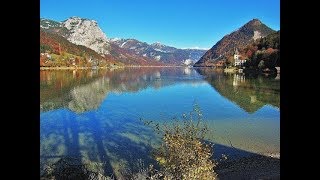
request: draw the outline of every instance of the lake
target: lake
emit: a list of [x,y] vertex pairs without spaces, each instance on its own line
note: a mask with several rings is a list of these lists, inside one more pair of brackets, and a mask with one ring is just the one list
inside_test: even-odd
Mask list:
[[[149,127],[144,125],[143,120],[149,120],[159,123],[166,123],[181,118],[182,114],[190,112],[195,104],[199,106],[203,114],[203,118],[210,130],[206,139],[214,144],[215,155],[242,152],[249,154],[261,154],[280,153],[280,81],[277,75],[253,75],[227,74],[222,71],[206,68],[188,68],[166,67],[160,68],[150,67],[142,68],[127,68],[116,70],[62,70],[40,71],[40,166],[57,161],[60,157],[69,156],[76,157],[99,163],[114,170],[120,169],[121,163],[133,167],[140,159],[147,164],[154,162],[150,157],[151,148],[159,143],[159,136]],[[111,172],[109,168],[104,170]]]

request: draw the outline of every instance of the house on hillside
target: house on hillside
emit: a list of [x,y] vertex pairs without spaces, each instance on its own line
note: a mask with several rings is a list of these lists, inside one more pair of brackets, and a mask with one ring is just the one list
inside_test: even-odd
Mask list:
[[245,60],[241,60],[240,56],[241,57],[241,55],[239,53],[238,49],[236,47],[234,55],[234,66],[241,66],[247,61]]
[[50,54],[48,53],[40,53],[41,56],[45,56],[46,58],[51,59],[52,58]]

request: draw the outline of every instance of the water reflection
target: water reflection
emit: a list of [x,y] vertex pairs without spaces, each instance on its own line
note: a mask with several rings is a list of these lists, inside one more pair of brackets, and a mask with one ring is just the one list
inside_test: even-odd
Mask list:
[[218,72],[213,69],[204,69],[199,68],[195,69],[200,73],[199,74],[203,75],[210,85],[216,89],[219,93],[230,100],[235,103],[247,112],[251,113],[255,112],[265,105],[271,105],[280,108],[280,85],[279,81],[274,80],[274,77],[265,77],[261,75],[252,76],[244,74],[226,74],[222,72]]
[[78,113],[83,112],[94,109],[97,109],[98,107],[105,98],[107,95],[109,87],[108,81],[109,80],[103,77],[98,79],[91,83],[76,88],[74,87],[70,92],[70,96],[71,100],[68,104],[68,108],[73,111]]
[[143,125],[139,118],[160,122],[172,120],[172,117],[178,117],[191,110],[195,99],[203,111],[203,116],[208,123],[208,127],[213,131],[208,140],[231,147],[228,142],[232,142],[232,146],[250,152],[279,152],[280,143],[279,126],[279,80],[275,80],[272,76],[267,77],[245,75],[225,74],[221,71],[207,68],[198,69],[188,68],[127,68],[114,71],[98,70],[52,71],[40,71],[40,151],[41,163],[44,164],[55,161],[64,156],[71,156],[96,162],[107,175],[120,168],[119,162],[132,166],[142,158],[146,163],[154,161],[149,155],[152,145],[158,144],[159,138],[150,128]]
[[76,70],[71,71],[40,71],[40,111],[46,111],[63,107],[68,107],[70,100],[71,102],[72,96],[69,94],[72,90],[84,84],[90,83],[101,77],[102,73],[103,72],[95,73],[93,75],[92,71]]
[[[97,108],[105,98],[109,92],[120,94],[123,92],[136,92],[151,87],[158,89],[162,87],[172,85],[176,83],[186,82],[187,83],[196,83],[203,80],[195,71],[189,69],[186,75],[185,70],[180,68],[129,68],[124,70],[109,71],[101,70],[85,71],[87,70],[59,71],[41,71],[40,74],[41,79],[40,88],[41,88],[40,95],[40,111],[46,111],[65,107],[75,112],[83,112]],[[167,77],[164,79],[160,78],[163,76]],[[188,79],[188,75],[193,78]]]
[[245,82],[245,75],[243,74],[234,74],[233,85],[234,87],[239,86],[237,85],[243,82]]
[[190,67],[185,67],[184,70],[184,74],[189,75],[191,74],[192,70]]

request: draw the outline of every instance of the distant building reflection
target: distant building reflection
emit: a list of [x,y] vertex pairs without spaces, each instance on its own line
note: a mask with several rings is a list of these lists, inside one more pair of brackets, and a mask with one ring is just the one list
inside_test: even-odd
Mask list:
[[245,75],[243,74],[234,74],[233,85],[233,86],[237,86],[240,84],[238,83],[245,82]]
[[191,74],[191,68],[187,67],[185,68],[184,69],[184,74],[189,75]]
[[159,71],[158,71],[154,73],[154,77],[157,79],[160,79],[161,77],[161,75]]
[[76,76],[76,70],[73,70],[73,78],[77,77]]
[[274,79],[268,78],[262,75],[255,76],[251,74],[237,74],[225,73],[219,74],[219,72],[214,71],[210,69],[206,68],[207,69],[196,69],[199,74],[203,75],[208,83],[223,96],[231,101],[250,114],[255,112],[267,104],[277,107],[279,107],[280,103],[280,89],[279,82],[275,82]]
[[250,98],[250,102],[252,103],[256,103],[257,101],[257,97],[255,95],[251,95]]

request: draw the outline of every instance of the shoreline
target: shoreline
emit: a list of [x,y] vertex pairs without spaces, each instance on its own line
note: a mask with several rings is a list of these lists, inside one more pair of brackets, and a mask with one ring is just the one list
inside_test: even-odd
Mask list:
[[280,152],[275,152],[277,153],[265,153],[261,154],[261,155],[272,158],[279,159],[280,161]]
[[[95,70],[94,68],[90,67],[40,67],[40,70],[79,70],[77,69],[82,70]],[[121,66],[117,66],[119,67],[100,67],[95,69],[107,69],[111,70],[124,68]]]
[[[91,67],[40,67],[40,70],[73,70],[82,69],[80,70],[87,69],[85,70],[89,69],[90,70],[94,68]],[[144,67],[160,67],[158,68],[163,67],[185,67],[183,66],[119,66],[115,67],[99,67],[95,69],[110,69],[110,70],[126,68],[131,67],[137,68]]]

